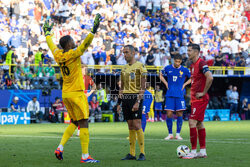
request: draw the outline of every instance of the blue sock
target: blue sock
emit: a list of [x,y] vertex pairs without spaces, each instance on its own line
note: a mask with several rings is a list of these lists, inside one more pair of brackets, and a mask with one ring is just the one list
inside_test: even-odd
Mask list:
[[146,126],[146,114],[142,114],[142,118],[141,122],[143,131],[144,133]]
[[166,121],[169,133],[170,134],[172,134],[172,124],[173,126],[172,118],[167,118]]
[[159,118],[162,118],[162,114],[160,110],[159,113]]
[[183,121],[182,116],[181,117],[177,117],[177,133],[180,133],[181,132],[182,124]]
[[157,110],[155,110],[154,113],[154,118],[157,119]]

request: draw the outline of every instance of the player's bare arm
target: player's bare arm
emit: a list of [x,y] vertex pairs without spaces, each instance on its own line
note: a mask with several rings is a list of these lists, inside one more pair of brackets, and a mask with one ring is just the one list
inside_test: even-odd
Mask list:
[[162,73],[163,72],[160,72],[160,76],[159,77],[162,82],[163,82],[167,89],[170,89],[168,87],[168,83],[165,79]]
[[199,99],[205,95],[211,86],[213,81],[213,77],[211,72],[209,71],[208,71],[204,74],[206,78],[206,82],[205,87],[203,92],[197,92],[196,94],[196,98]]
[[87,97],[91,96],[94,92],[96,89],[96,84],[94,83],[92,87],[90,92],[86,94]]
[[146,78],[143,74],[141,77],[141,90],[139,91],[139,95],[137,101],[134,105],[132,111],[137,111],[139,108],[140,101],[143,99],[144,91],[145,93],[145,89],[146,83],[145,85],[146,81]]
[[191,84],[191,78],[189,78],[183,85],[182,90],[188,85]]

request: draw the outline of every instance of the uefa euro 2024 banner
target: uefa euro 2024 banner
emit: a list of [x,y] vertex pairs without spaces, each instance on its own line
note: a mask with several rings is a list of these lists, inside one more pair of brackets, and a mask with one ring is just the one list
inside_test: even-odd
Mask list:
[[14,124],[30,124],[30,113],[24,112],[12,112],[10,113],[0,112],[0,123],[1,125]]

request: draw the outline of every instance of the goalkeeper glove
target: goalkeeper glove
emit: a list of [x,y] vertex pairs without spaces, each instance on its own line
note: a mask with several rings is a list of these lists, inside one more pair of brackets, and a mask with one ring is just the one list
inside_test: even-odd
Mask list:
[[50,26],[49,23],[49,22],[50,21],[46,20],[43,26],[43,30],[45,34],[45,36],[50,35],[51,35],[51,31],[54,25],[54,24],[53,22]]
[[101,19],[101,15],[98,13],[95,18],[94,23],[94,25],[92,29],[91,30],[91,31],[94,35],[96,33],[100,23]]

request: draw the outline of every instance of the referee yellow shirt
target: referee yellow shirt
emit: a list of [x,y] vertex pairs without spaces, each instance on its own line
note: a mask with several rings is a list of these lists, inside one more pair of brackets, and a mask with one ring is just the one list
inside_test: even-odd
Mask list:
[[145,67],[142,63],[137,61],[137,62],[131,65],[127,64],[123,66],[121,73],[121,82],[122,82],[124,86],[123,91],[123,93],[128,94],[138,94],[141,89],[141,77],[146,77],[147,73],[147,71]]

